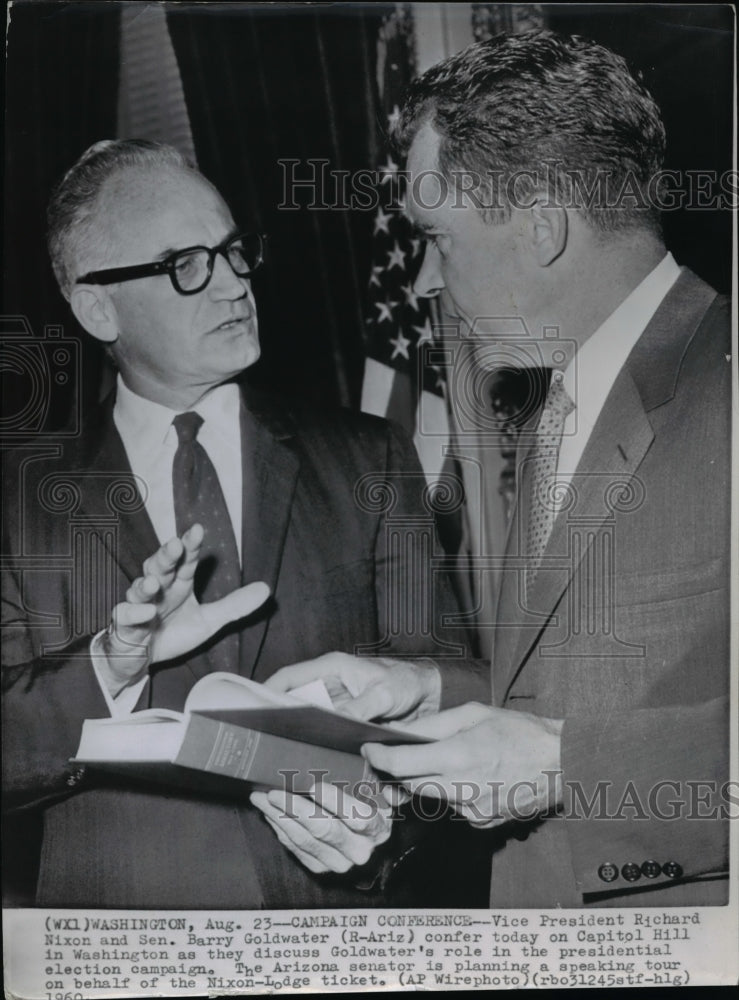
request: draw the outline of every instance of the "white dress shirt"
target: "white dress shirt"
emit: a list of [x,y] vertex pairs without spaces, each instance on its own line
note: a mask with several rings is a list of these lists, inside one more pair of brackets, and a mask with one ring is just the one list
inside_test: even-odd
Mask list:
[[558,459],[556,477],[558,483],[568,484],[575,472],[594,427],[612,387],[633,348],[680,273],[680,269],[671,254],[667,253],[663,259],[584,343],[564,371],[564,387],[575,404],[575,409],[566,417]]
[[[173,462],[178,443],[177,434],[172,422],[177,412],[139,396],[127,387],[119,374],[113,419],[122,440],[132,471],[137,478],[146,509],[160,543],[164,544],[176,535],[172,477]],[[240,558],[241,554],[242,496],[242,462],[240,420],[240,393],[236,384],[226,384],[213,389],[192,408],[204,419],[197,438],[208,454],[217,472],[232,525]],[[149,677],[123,689],[113,700],[99,674],[100,636],[96,636],[92,644],[93,664],[105,698],[112,715],[127,714],[133,709]]]

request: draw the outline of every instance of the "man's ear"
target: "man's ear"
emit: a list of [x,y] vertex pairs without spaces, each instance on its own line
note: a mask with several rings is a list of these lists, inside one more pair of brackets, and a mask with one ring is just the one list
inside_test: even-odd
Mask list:
[[561,207],[547,203],[548,199],[541,198],[536,200],[530,210],[531,214],[531,246],[536,262],[542,267],[546,267],[553,263],[565,250],[568,237],[568,221],[567,212]]
[[94,337],[105,343],[112,344],[117,340],[119,333],[117,315],[114,304],[107,290],[101,287],[75,286],[72,291],[70,299],[70,304],[75,316],[84,329]]

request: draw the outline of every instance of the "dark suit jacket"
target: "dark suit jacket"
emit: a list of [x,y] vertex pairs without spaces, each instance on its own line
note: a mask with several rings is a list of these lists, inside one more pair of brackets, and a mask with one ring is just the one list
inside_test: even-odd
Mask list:
[[[493,853],[491,901],[493,906],[692,905],[727,901],[728,823],[720,821],[730,804],[720,791],[728,779],[730,407],[729,304],[691,273],[683,271],[632,351],[609,394],[577,470],[565,509],[558,514],[530,600],[526,601],[523,580],[531,438],[524,435],[518,457],[519,502],[511,527],[496,623],[492,675],[494,704],[565,721],[561,757],[566,787],[564,815],[509,826]],[[448,670],[445,705],[483,698],[481,677]]]
[[[350,882],[313,877],[280,846],[259,814],[248,806],[132,787],[70,768],[84,718],[108,716],[88,655],[90,637],[107,623],[112,608],[159,544],[132,479],[123,446],[112,422],[112,399],[88,422],[82,436],[63,445],[30,445],[14,458],[16,474],[5,514],[9,571],[3,574],[3,615],[5,630],[4,758],[6,803],[44,809],[44,834],[37,903],[61,906],[251,907],[365,905],[373,900],[354,891]],[[272,401],[252,396],[242,408],[243,471],[243,583],[264,579],[273,590],[269,604],[240,627],[240,673],[262,681],[281,666],[332,650],[389,652],[447,649],[426,631],[429,621],[453,607],[446,587],[440,586],[438,607],[398,611],[397,594],[407,588],[420,599],[427,589],[414,585],[403,537],[433,553],[433,526],[422,504],[423,475],[412,447],[384,420],[346,413],[322,417],[281,411]],[[207,647],[182,661],[155,666],[140,707],[161,706],[180,709],[195,680],[210,670]]]

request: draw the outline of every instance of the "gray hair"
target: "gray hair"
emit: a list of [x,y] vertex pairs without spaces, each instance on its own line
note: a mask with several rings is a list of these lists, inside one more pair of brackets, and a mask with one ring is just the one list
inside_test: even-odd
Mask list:
[[195,169],[175,147],[146,140],[126,139],[122,140],[102,140],[90,146],[66,173],[52,194],[47,211],[47,243],[53,270],[62,293],[68,301],[78,273],[79,263],[83,257],[96,253],[105,253],[104,237],[96,223],[97,208],[104,184],[118,171],[131,167],[159,167],[181,169]]

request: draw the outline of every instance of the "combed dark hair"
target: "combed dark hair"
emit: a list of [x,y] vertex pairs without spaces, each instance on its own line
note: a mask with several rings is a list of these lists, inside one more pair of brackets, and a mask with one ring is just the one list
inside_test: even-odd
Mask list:
[[637,225],[659,230],[659,215],[653,207],[657,192],[649,189],[661,170],[665,146],[665,132],[657,105],[644,86],[631,75],[624,59],[606,48],[584,38],[537,30],[518,35],[501,35],[473,45],[430,68],[411,85],[393,136],[399,155],[405,157],[418,130],[427,122],[441,135],[438,167],[449,183],[460,170],[476,179],[471,186],[488,221],[503,221],[511,215],[510,180],[517,178],[515,190],[519,198],[532,196],[535,188],[547,191],[551,200],[577,209],[594,226],[607,232]]
[[175,147],[146,140],[128,139],[124,140],[102,140],[89,147],[64,176],[52,194],[47,211],[48,230],[47,235],[49,253],[53,269],[62,292],[68,300],[77,275],[76,271],[81,257],[97,249],[105,253],[104,236],[94,224],[97,204],[105,182],[117,172],[128,167],[163,167],[185,169],[193,167]]

